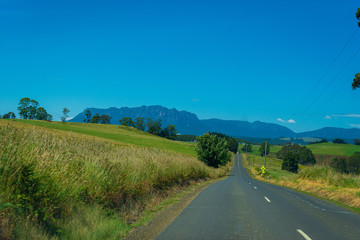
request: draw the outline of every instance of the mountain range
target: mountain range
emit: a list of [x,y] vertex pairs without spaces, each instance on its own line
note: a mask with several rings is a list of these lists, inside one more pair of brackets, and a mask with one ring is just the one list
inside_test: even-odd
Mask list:
[[175,125],[178,132],[183,135],[185,134],[198,135],[208,132],[220,132],[234,137],[238,137],[242,136],[258,138],[273,138],[288,137],[292,138],[311,137],[331,139],[338,138],[351,139],[360,138],[360,129],[355,128],[349,129],[328,127],[322,128],[318,130],[299,133],[295,133],[287,127],[272,123],[267,123],[259,121],[252,122],[236,120],[230,120],[212,119],[200,120],[196,114],[185,111],[179,111],[175,108],[169,109],[159,105],[155,105],[153,106],[145,106],[129,108],[130,107],[123,107],[119,108],[113,107],[105,109],[97,108],[87,108],[69,121],[72,122],[82,122],[85,118],[85,111],[90,110],[93,115],[97,113],[100,115],[105,114],[111,116],[111,124],[119,124],[119,120],[124,117],[131,117],[133,120],[137,117],[150,118],[154,120],[158,119],[162,119],[162,126],[165,127],[170,124]]

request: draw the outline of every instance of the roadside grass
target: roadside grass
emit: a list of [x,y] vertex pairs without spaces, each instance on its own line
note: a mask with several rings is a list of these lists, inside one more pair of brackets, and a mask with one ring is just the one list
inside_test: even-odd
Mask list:
[[147,132],[141,131],[135,128],[118,125],[102,124],[79,123],[65,122],[66,123],[58,122],[51,122],[35,120],[27,120],[18,119],[14,120],[6,120],[9,121],[14,121],[37,126],[53,129],[84,134],[111,140],[116,141],[123,144],[128,144],[140,146],[150,147],[182,153],[188,154],[193,156],[197,156],[194,149],[195,144],[191,143],[176,141],[177,144],[174,144],[175,141],[170,140],[149,134]]
[[[120,144],[116,141],[110,141],[97,137],[76,133],[76,127],[82,131],[91,131],[90,127],[99,128],[109,128],[109,132],[119,129],[130,136],[135,143],[139,137],[139,142],[146,143],[152,137],[145,134],[138,134],[134,129],[128,130],[117,126],[89,125],[83,128],[77,124],[68,126],[61,123],[55,124],[53,128],[65,128],[56,130],[22,123],[18,121],[10,121],[0,120],[0,227],[5,226],[6,232],[0,231],[0,238],[19,239],[122,239],[135,223],[142,218],[142,214],[176,192],[177,189],[209,179],[222,177],[229,173],[231,168],[231,163],[227,166],[217,169],[208,167],[190,154],[177,152],[173,149],[185,149],[191,145],[172,146],[159,140],[157,144],[160,148],[126,144]],[[173,145],[181,144],[174,141],[168,141]],[[102,130],[93,130],[94,134]]]
[[328,166],[321,166],[317,165],[311,166],[305,166],[299,165],[299,173],[297,174],[282,170],[281,169],[282,160],[280,159],[267,157],[266,172],[265,174],[261,174],[261,168],[264,164],[264,158],[255,155],[254,166],[253,168],[252,163],[253,155],[243,153],[243,163],[244,167],[248,168],[251,175],[258,180],[265,181],[287,187],[327,200],[331,201],[354,211],[360,213],[360,176],[358,175],[345,174],[337,172]]

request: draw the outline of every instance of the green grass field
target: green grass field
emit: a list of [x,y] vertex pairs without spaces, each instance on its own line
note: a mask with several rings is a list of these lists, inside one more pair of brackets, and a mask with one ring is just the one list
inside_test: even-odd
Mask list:
[[[270,148],[270,153],[276,153],[280,150],[282,146],[276,145],[271,145]],[[260,145],[252,145],[252,149],[255,153],[256,155],[260,155],[260,152],[259,151]]]
[[343,144],[325,143],[321,143],[319,144],[315,144],[307,145],[306,147],[310,149],[313,153],[313,154],[317,154],[321,155],[322,154],[326,155],[343,156],[350,156],[354,154],[356,152],[360,152],[360,147],[359,145],[347,144]]
[[24,120],[19,119],[15,120],[7,120],[10,121],[15,121],[27,124],[53,129],[84,134],[88,135],[102,138],[119,142],[119,143],[128,144],[139,146],[143,146],[155,148],[188,154],[194,156],[196,156],[194,143],[188,143],[184,142],[176,141],[176,145],[174,141],[155,136],[131,127],[126,127],[117,125],[101,124],[74,123],[68,122],[64,123],[60,122],[52,122],[33,120]]

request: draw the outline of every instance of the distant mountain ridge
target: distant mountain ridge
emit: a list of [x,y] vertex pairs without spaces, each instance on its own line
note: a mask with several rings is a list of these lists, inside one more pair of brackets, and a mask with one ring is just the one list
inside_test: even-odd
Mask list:
[[360,129],[349,129],[326,127],[318,130],[299,133],[295,133],[287,127],[272,123],[267,123],[259,121],[252,122],[235,120],[230,120],[212,119],[200,120],[196,114],[185,111],[179,111],[175,108],[169,109],[159,105],[152,106],[145,106],[129,108],[130,107],[123,107],[119,108],[113,107],[105,109],[97,108],[88,108],[73,118],[70,122],[83,122],[86,110],[90,110],[93,115],[97,113],[100,115],[106,114],[112,117],[111,124],[119,124],[119,120],[124,117],[130,117],[134,119],[137,117],[150,118],[154,120],[161,119],[163,127],[165,127],[170,124],[175,125],[179,133],[184,134],[200,135],[207,132],[220,132],[232,136],[245,136],[259,138],[270,138],[289,137],[293,138],[300,137],[315,137],[331,139],[336,138],[353,139],[360,138]]

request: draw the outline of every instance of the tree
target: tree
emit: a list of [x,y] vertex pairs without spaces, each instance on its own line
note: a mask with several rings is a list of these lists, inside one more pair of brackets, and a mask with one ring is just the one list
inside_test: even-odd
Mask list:
[[3,115],[2,118],[5,119],[15,119],[16,117],[16,116],[13,112],[9,112],[9,113]]
[[102,114],[99,119],[101,124],[110,124],[110,121],[111,117],[110,116],[106,114]]
[[[265,153],[266,152],[266,156],[267,155],[270,153],[270,144],[267,142],[263,142],[260,146],[259,150],[262,157],[263,155],[264,157]],[[266,151],[265,148],[266,146]]]
[[83,121],[87,123],[90,123],[92,115],[90,110],[86,110],[85,113],[85,119]]
[[290,172],[297,173],[298,171],[298,159],[296,155],[292,152],[291,151],[287,153],[286,154],[283,160],[282,166],[282,170],[286,170]]
[[61,117],[61,121],[64,122],[65,122],[65,121],[68,117],[68,113],[71,111],[66,108],[64,108],[62,112],[63,114]]
[[289,143],[282,147],[276,154],[277,158],[282,159],[284,159],[285,155],[289,152],[292,152],[297,158],[299,163],[303,165],[309,165],[317,163],[314,155],[311,150],[305,147],[306,146],[301,146],[297,144],[291,144]]
[[134,125],[134,124],[133,120],[129,117],[123,117],[123,118],[119,120],[119,123],[124,126],[129,126],[133,127]]
[[35,115],[35,119],[40,120],[47,120],[48,116],[48,114],[46,110],[42,107],[38,107],[40,108],[37,108]]
[[358,74],[355,74],[355,78],[353,79],[352,88],[354,91],[355,89],[360,87],[360,73],[356,73]]
[[35,100],[30,100],[29,111],[29,119],[36,119],[36,115],[38,107],[39,107],[39,103]]
[[241,150],[244,152],[252,152],[252,145],[251,144],[245,143],[245,144],[242,148]]
[[197,142],[196,149],[197,155],[199,160],[203,162],[209,166],[217,168],[224,165],[231,160],[231,156],[226,146],[227,142],[224,138],[217,137],[219,136],[215,134],[210,135],[210,133],[207,133],[203,135],[196,138]]
[[356,18],[359,20],[358,25],[360,28],[360,9],[359,7],[356,13]]
[[346,143],[343,139],[337,138],[333,140],[333,143],[338,144],[346,144]]
[[93,123],[99,123],[100,121],[100,116],[97,112],[92,118],[90,122]]
[[162,128],[161,130],[162,120],[160,119],[158,119],[154,121],[150,118],[148,118],[146,125],[148,128],[148,133],[155,135],[160,135]]
[[168,125],[165,129],[167,130],[168,134],[168,138],[174,140],[176,137],[177,131],[175,126],[170,124],[171,125]]
[[214,134],[221,138],[224,138],[227,142],[227,147],[229,150],[230,151],[234,153],[235,154],[237,153],[239,144],[237,140],[234,138],[226,135],[222,133],[213,132],[209,134],[213,135]]
[[50,121],[50,123],[53,119],[53,116],[51,114],[47,114],[46,121]]
[[18,109],[20,117],[24,119],[28,119],[30,114],[30,108],[29,110],[30,104],[30,100],[31,102],[30,98],[25,97],[27,98],[22,98],[19,103]]
[[360,145],[360,139],[354,139],[354,144],[356,145]]
[[330,166],[336,170],[337,171],[343,173],[348,173],[348,170],[346,160],[345,158],[341,158],[337,159],[338,158],[333,158],[331,161]]
[[145,131],[145,119],[142,117],[136,117],[134,125],[134,127],[142,131]]
[[347,164],[349,173],[358,174],[360,174],[360,152],[356,152],[350,157],[349,158]]

